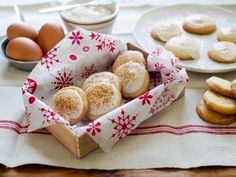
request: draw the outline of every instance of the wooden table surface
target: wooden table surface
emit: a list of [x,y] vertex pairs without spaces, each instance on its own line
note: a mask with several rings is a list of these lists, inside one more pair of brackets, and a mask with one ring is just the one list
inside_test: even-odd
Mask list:
[[0,177],[33,177],[31,176],[40,177],[88,177],[86,176],[93,177],[99,177],[104,176],[111,177],[116,176],[114,177],[119,177],[123,176],[128,177],[153,176],[164,177],[193,177],[197,176],[206,177],[236,177],[236,168],[230,167],[205,167],[189,169],[185,170],[186,169],[172,169],[174,168],[168,169],[167,168],[161,169],[155,169],[133,170],[115,170],[111,171],[99,170],[85,170],[69,169],[54,167],[39,165],[27,165],[15,168],[10,168],[10,169],[0,165]]

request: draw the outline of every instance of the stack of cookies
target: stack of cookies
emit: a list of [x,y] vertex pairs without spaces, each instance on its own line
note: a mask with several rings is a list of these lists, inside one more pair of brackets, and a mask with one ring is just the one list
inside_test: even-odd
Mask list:
[[150,85],[150,77],[148,72],[146,68],[147,65],[146,60],[141,52],[137,51],[126,51],[128,52],[123,52],[119,54],[119,55],[114,62],[112,66],[112,72],[116,75],[118,76],[122,83],[122,96],[126,98],[130,98],[132,99],[137,97],[145,93],[148,89]]
[[107,71],[94,74],[89,77],[84,81],[83,88],[75,87],[67,87],[62,89],[55,93],[50,102],[50,107],[57,113],[68,121],[72,125],[76,124],[84,118],[87,117],[92,121],[93,121],[102,116],[121,106],[122,102],[122,97],[132,99],[137,97],[145,93],[149,89],[150,83],[150,79],[148,71],[146,69],[146,60],[141,52],[137,51],[127,51],[119,54],[115,60],[112,66],[112,72]]
[[230,124],[235,121],[236,117],[236,79],[232,82],[213,76],[206,81],[210,89],[205,92],[203,96],[200,100],[197,105],[196,110],[199,116],[204,120],[214,124],[226,125]]

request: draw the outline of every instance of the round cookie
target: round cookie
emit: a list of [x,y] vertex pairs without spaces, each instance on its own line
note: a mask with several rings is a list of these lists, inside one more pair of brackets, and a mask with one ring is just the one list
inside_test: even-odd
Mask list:
[[236,24],[229,26],[225,26],[221,27],[219,32],[218,33],[217,37],[219,41],[227,41],[231,42],[236,43]]
[[105,83],[99,82],[101,83],[99,83],[92,85],[85,90],[85,92],[86,92],[89,105],[89,112],[87,116],[89,119],[93,121],[107,113],[117,108],[121,105],[122,101],[122,97],[120,92],[117,87],[112,84],[103,82]]
[[58,114],[67,120],[72,125],[76,124],[77,123],[83,119],[87,114],[89,110],[88,102],[86,94],[83,90],[77,87],[65,87],[54,94],[50,102],[50,107]]
[[122,65],[126,63],[131,61],[137,63],[141,64],[145,69],[146,67],[146,60],[141,52],[137,51],[133,51],[129,50],[130,51],[122,52],[121,52],[115,60],[112,66],[112,72],[114,73],[115,70]]
[[124,64],[115,70],[114,74],[116,74],[120,79],[122,83],[122,95],[127,98],[135,98],[141,95],[146,92],[149,88],[150,84],[150,78],[148,73],[147,70],[138,63],[131,62],[127,62],[129,63]]
[[234,79],[231,84],[232,94],[234,97],[235,99],[236,97],[236,79]]
[[181,31],[178,25],[171,23],[159,23],[161,24],[156,24],[153,28],[151,32],[151,36],[155,39],[160,41],[165,42],[172,38],[172,37],[179,36],[181,35]]
[[208,54],[211,59],[217,62],[224,63],[232,63],[236,62],[236,44],[229,42],[221,41],[216,43],[209,49]]
[[213,33],[215,30],[216,32],[216,23],[214,19],[208,15],[202,14],[193,14],[195,15],[191,15],[186,18],[184,23],[183,26],[184,30],[190,33],[202,35]]
[[110,72],[100,72],[95,74],[94,74],[87,78],[84,83],[83,85],[83,89],[85,90],[90,86],[94,84],[100,83],[103,82],[110,83],[117,87],[121,92],[121,82],[118,76],[117,76]]
[[208,108],[215,112],[222,114],[228,115],[232,115],[236,114],[236,101],[235,99],[223,96],[211,90],[209,90],[205,92],[203,96],[204,103],[206,104]]
[[165,45],[165,48],[169,51],[170,51],[177,57],[182,60],[190,60],[199,58],[199,47],[197,42],[192,39],[181,36],[171,38]]
[[229,97],[233,97],[232,95],[231,82],[227,80],[222,79],[218,77],[212,76],[212,77],[206,80],[207,85],[214,91],[224,96]]
[[206,121],[214,124],[227,125],[228,125],[235,121],[236,117],[236,115],[230,115],[232,116],[221,114],[220,114],[209,109],[204,102],[203,99],[200,99],[196,107],[196,111],[200,118],[201,118]]

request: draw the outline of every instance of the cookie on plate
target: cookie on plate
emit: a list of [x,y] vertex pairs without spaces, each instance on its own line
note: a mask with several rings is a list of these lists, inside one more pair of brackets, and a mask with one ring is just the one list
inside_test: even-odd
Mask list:
[[122,83],[122,95],[126,98],[135,98],[141,95],[146,92],[149,88],[150,84],[150,79],[149,75],[147,71],[143,66],[138,63],[135,63],[131,61],[127,63],[122,65],[118,68],[115,70],[114,74],[116,74],[120,79]]
[[215,112],[209,109],[204,102],[203,99],[200,99],[196,107],[196,111],[200,118],[201,118],[206,121],[214,124],[227,125],[228,125],[235,121],[236,117],[236,115],[226,115]]
[[81,88],[75,87],[65,87],[54,94],[50,102],[50,107],[58,114],[62,117],[66,119],[72,125],[76,124],[77,123],[83,119],[87,114],[89,110],[88,102],[86,94]]
[[202,35],[204,35],[212,33],[215,31],[216,31],[216,23],[214,19],[208,15],[202,14],[193,14],[195,15],[191,15],[186,18],[184,23],[183,26],[184,30],[190,33]]
[[117,108],[121,105],[122,101],[122,97],[120,92],[118,88],[112,84],[104,82],[99,82],[101,83],[94,84],[87,88],[85,91],[86,92],[89,105],[89,112],[87,116],[89,119],[93,121],[107,113]]
[[159,23],[161,24],[156,24],[153,28],[151,32],[151,36],[156,40],[163,41],[161,42],[166,42],[173,37],[178,36],[182,35],[181,34],[181,31],[178,25],[171,23]]
[[206,104],[208,108],[215,112],[222,114],[228,115],[232,115],[236,114],[236,101],[235,99],[223,96],[211,90],[209,90],[205,92],[203,96],[204,103]]
[[99,83],[103,83],[104,82],[113,84],[115,86],[121,91],[121,82],[119,78],[119,77],[114,74],[110,72],[98,72],[100,73],[96,73],[92,75],[86,79],[83,85],[83,89],[85,90],[92,85]]
[[146,67],[146,60],[141,52],[137,51],[133,51],[129,50],[125,52],[121,52],[114,61],[113,65],[112,66],[112,72],[114,73],[115,70],[122,65],[126,63],[131,61],[137,63],[138,63],[144,67],[145,69]]
[[231,42],[221,41],[216,43],[209,49],[208,54],[211,59],[217,62],[224,63],[232,63],[236,62],[236,44],[235,44]]
[[169,51],[170,51],[177,57],[182,60],[190,60],[199,58],[199,47],[197,42],[193,39],[182,36],[172,37],[165,45],[165,48]]
[[218,33],[218,36],[217,37],[219,41],[227,41],[231,42],[236,43],[236,24],[229,26],[225,26],[221,27]]
[[210,78],[206,80],[207,85],[214,91],[224,96],[229,97],[233,97],[231,86],[231,82],[227,80],[219,78],[220,77],[213,76],[211,77]]

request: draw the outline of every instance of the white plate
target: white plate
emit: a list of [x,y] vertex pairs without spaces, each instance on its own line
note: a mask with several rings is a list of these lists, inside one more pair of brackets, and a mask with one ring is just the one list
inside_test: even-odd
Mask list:
[[229,11],[225,9],[213,6],[197,5],[173,5],[175,6],[170,6],[152,9],[143,14],[138,21],[135,27],[133,34],[137,42],[147,51],[152,52],[159,43],[163,47],[164,43],[156,41],[151,37],[150,33],[154,24],[158,22],[171,22],[176,24],[180,26],[182,30],[182,35],[184,35],[195,39],[199,41],[200,47],[200,58],[195,60],[187,61],[180,61],[177,63],[177,67],[184,67],[188,70],[196,72],[207,73],[216,73],[232,71],[236,70],[236,63],[228,64],[224,64],[215,62],[209,58],[207,52],[210,46],[217,42],[217,31],[209,35],[196,35],[188,33],[183,30],[182,25],[186,17],[186,16],[198,13],[208,14],[216,20],[217,25],[217,29],[223,26],[235,23],[236,25],[236,13]]

